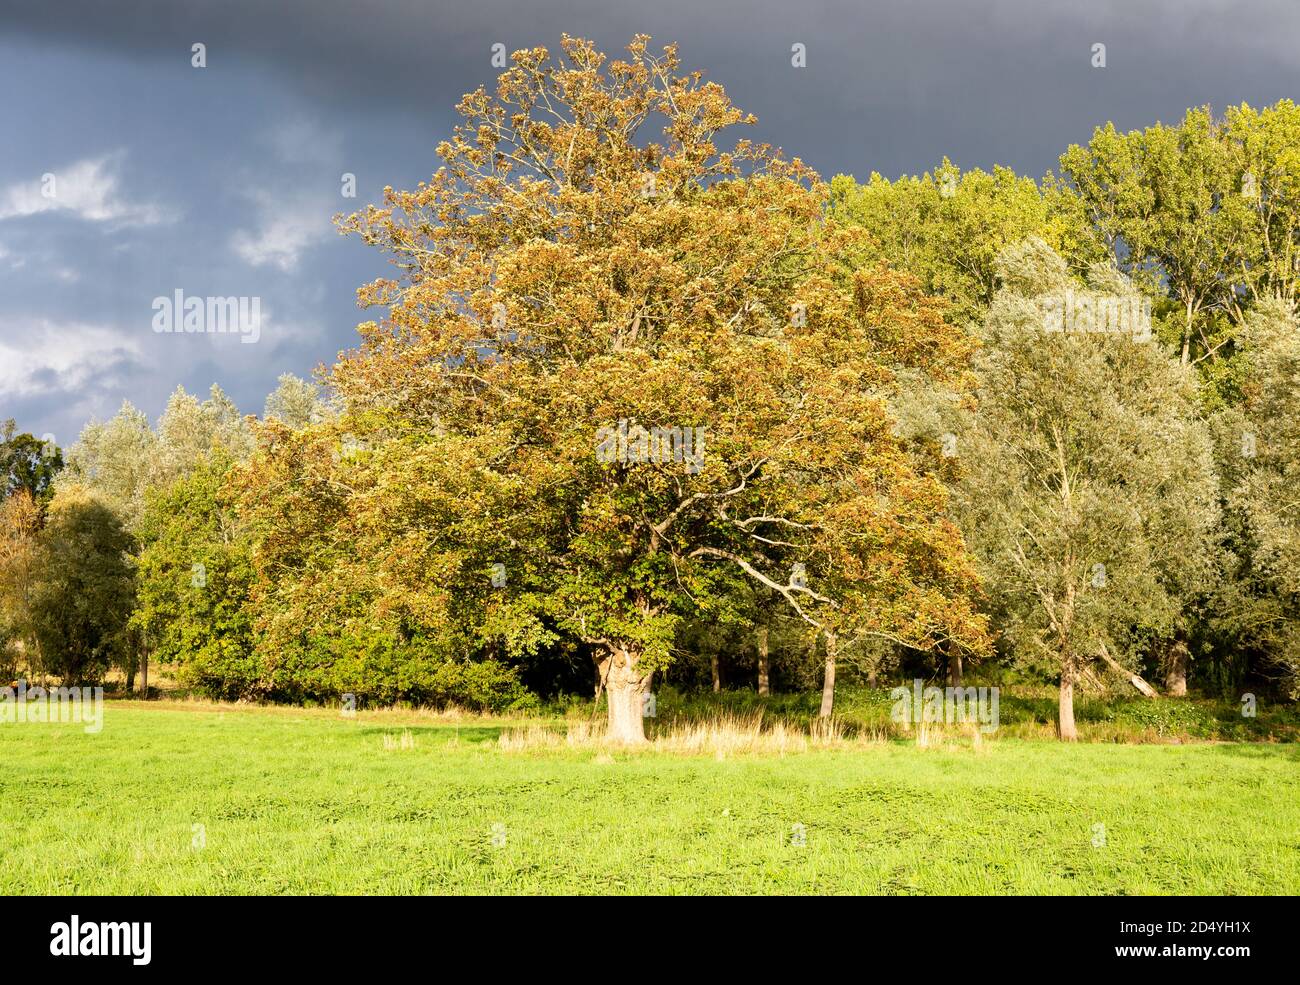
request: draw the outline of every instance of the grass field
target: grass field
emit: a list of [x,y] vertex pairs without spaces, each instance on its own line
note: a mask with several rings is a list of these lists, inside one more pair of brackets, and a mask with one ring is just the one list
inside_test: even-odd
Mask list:
[[1300,892],[1300,748],[1293,744],[1063,745],[1015,738],[923,749],[913,742],[853,740],[793,754],[685,755],[661,751],[623,753],[592,748],[503,748],[498,739],[510,721],[382,712],[346,719],[325,710],[113,701],[98,735],[71,723],[0,726],[0,894],[486,893],[1255,894]]

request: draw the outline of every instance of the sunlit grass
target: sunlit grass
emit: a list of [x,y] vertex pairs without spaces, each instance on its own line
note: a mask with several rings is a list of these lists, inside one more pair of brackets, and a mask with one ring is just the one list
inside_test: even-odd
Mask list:
[[[77,724],[0,726],[0,892],[11,893],[1292,893],[1300,891],[1300,749],[1290,744],[1064,745],[1007,738],[945,735],[919,749],[916,740],[883,741],[839,733],[819,739],[785,725],[785,749],[762,727],[664,725],[664,749],[628,753],[593,741],[568,743],[568,724],[393,712],[344,717],[324,709],[109,702],[102,733],[87,736]],[[517,749],[503,735],[528,733],[530,724],[558,738]]]

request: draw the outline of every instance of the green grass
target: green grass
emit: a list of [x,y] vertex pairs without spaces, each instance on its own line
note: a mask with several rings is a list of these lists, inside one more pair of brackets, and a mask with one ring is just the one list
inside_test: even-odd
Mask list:
[[[1061,745],[1012,739],[935,750],[893,741],[785,756],[690,757],[659,752],[605,755],[595,751],[507,752],[494,744],[506,721],[384,714],[348,720],[324,711],[110,701],[102,732],[90,736],[72,724],[0,725],[0,894],[397,893],[656,893],[1255,894],[1300,892],[1300,749],[1293,745]],[[384,736],[413,735],[415,748],[385,749]],[[805,845],[791,844],[795,824],[804,825]],[[503,825],[505,845],[493,845],[493,825]],[[206,843],[196,849],[194,825],[202,825]]]
[[[1294,703],[1261,696],[1252,717],[1243,717],[1240,703],[1203,697],[1147,699],[1137,695],[1080,693],[1075,700],[1076,721],[1082,741],[1126,742],[1217,741],[1260,742],[1300,742],[1300,708]],[[721,694],[680,692],[670,687],[658,687],[658,714],[661,720],[695,720],[722,711],[744,714],[762,710],[767,720],[780,719],[805,726],[820,706],[820,692],[785,693],[761,699],[752,689],[724,690]],[[1055,736],[1058,705],[1057,688],[1022,684],[1000,687],[999,733],[1002,737],[1049,739]],[[873,689],[853,685],[836,688],[835,713],[847,728],[905,736],[891,719],[891,685]],[[588,714],[590,702],[566,709],[572,714]],[[567,710],[558,704],[549,709],[558,715]],[[979,686],[983,681],[967,680],[969,686]],[[945,686],[943,681],[930,681],[938,687]]]

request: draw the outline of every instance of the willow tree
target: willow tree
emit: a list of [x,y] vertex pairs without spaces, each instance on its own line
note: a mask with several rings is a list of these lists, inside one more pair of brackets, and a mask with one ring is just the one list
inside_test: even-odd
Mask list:
[[[1072,280],[1063,261],[1040,239],[1006,250],[999,263],[1003,287],[990,311],[978,366],[979,413],[957,444],[964,464],[959,509],[1000,625],[1019,660],[1059,674],[1059,730],[1062,740],[1076,739],[1073,692],[1088,663],[1096,657],[1135,664],[1151,642],[1176,638],[1185,631],[1191,604],[1212,584],[1216,563],[1217,485],[1209,428],[1201,414],[1194,371],[1153,341],[1139,298],[1118,272],[1094,269],[1090,289]],[[1127,324],[1117,314],[1138,312]]]
[[1284,688],[1294,698],[1300,696],[1300,529],[1300,497],[1295,493],[1300,479],[1300,328],[1292,308],[1283,300],[1262,303],[1247,319],[1240,337],[1252,370],[1243,404],[1223,414],[1220,419],[1223,471],[1228,492],[1229,521],[1240,525],[1242,533],[1236,538],[1245,573],[1236,605],[1225,605],[1220,617],[1239,644],[1259,647],[1282,674]]
[[[910,277],[880,268],[858,270],[848,260],[863,233],[822,226],[828,189],[803,163],[744,140],[720,151],[720,133],[753,122],[698,73],[682,74],[674,46],[653,55],[639,35],[623,60],[609,61],[587,41],[565,37],[555,58],[544,48],[518,51],[491,94],[481,88],[459,103],[463,121],[437,151],[443,163],[430,180],[409,191],[385,190],[385,203],[341,220],[341,227],[388,253],[400,273],[360,289],[361,303],[387,307],[383,319],[361,325],[362,346],[335,365],[331,381],[344,403],[344,425],[375,454],[398,443],[411,455],[436,442],[445,465],[421,457],[422,481],[480,488],[456,507],[458,565],[437,575],[448,588],[473,585],[497,625],[538,623],[590,645],[607,695],[611,736],[622,741],[643,740],[642,700],[654,673],[667,665],[679,620],[731,586],[734,571],[771,590],[812,627],[831,636],[877,634],[925,647],[950,638],[979,646],[983,629],[966,597],[974,576],[958,530],[945,519],[942,483],[917,471],[892,431],[888,399],[901,366],[962,386],[972,346]],[[402,485],[402,455],[393,455],[387,490]],[[367,497],[355,496],[346,511],[363,518]],[[440,533],[411,529],[411,542]]]

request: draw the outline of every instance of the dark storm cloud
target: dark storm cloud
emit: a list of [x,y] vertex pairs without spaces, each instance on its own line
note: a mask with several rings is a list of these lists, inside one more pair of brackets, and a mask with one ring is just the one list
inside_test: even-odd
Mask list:
[[[329,230],[329,215],[376,198],[384,185],[410,186],[435,169],[433,146],[449,131],[460,94],[493,80],[491,45],[556,47],[561,33],[586,36],[615,53],[637,32],[679,43],[685,68],[701,68],[761,121],[754,135],[801,157],[824,174],[919,173],[947,156],[964,168],[1002,163],[1036,176],[1055,166],[1058,154],[1108,120],[1126,129],[1178,118],[1189,105],[1266,104],[1295,94],[1300,7],[1291,0],[1049,3],[1038,0],[897,0],[891,3],[674,0],[637,4],[590,0],[493,0],[455,4],[422,2],[103,0],[3,0],[0,11],[0,105],[0,354],[0,417],[15,415],[27,429],[69,435],[91,414],[110,414],[126,396],[154,415],[178,382],[199,393],[218,380],[246,411],[256,411],[281,370],[304,373],[354,342],[354,287],[384,271],[378,257]],[[149,300],[181,287],[189,294],[258,294],[271,314],[269,331],[255,347],[151,335]],[[74,208],[41,212],[31,190],[46,170],[81,175],[84,192]],[[340,200],[338,182],[343,171],[357,174],[358,200]],[[190,47],[206,44],[208,68],[190,69]],[[806,45],[807,68],[791,67],[791,45]],[[1093,44],[1106,44],[1106,68],[1091,67]]]
[[[208,45],[210,72],[236,72],[252,62],[338,113],[402,112],[441,121],[458,95],[490,79],[489,46],[555,45],[561,32],[590,37],[614,51],[638,31],[681,44],[684,60],[725,84],[743,107],[759,114],[764,135],[826,171],[877,169],[889,174],[922,170],[943,155],[986,166],[997,160],[1036,170],[1049,166],[1068,142],[1085,139],[1093,125],[1113,119],[1123,127],[1174,117],[1191,104],[1272,101],[1289,93],[1300,7],[1289,0],[1237,3],[1218,0],[1047,2],[1040,0],[915,0],[789,3],[784,0],[670,0],[658,3],[611,3],[606,0],[492,0],[460,3],[321,0],[186,2],[182,0],[141,0],[126,4],[86,0],[19,0],[4,18],[11,29],[37,40],[111,50],[134,57],[185,63],[192,42]],[[807,69],[790,67],[790,46],[798,41],[808,48]],[[1091,44],[1107,44],[1107,69],[1090,66]]]

